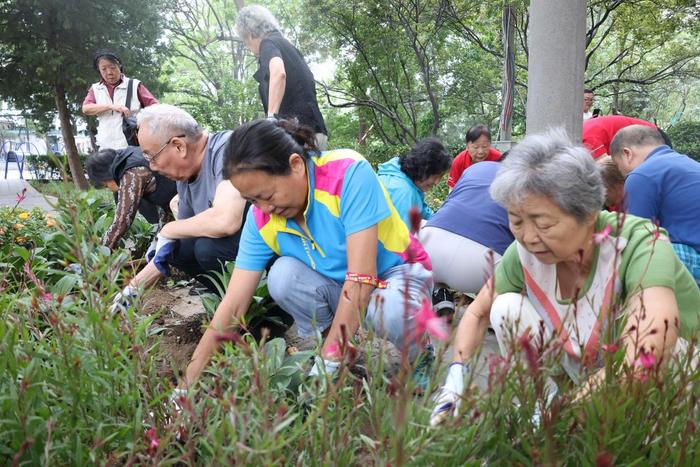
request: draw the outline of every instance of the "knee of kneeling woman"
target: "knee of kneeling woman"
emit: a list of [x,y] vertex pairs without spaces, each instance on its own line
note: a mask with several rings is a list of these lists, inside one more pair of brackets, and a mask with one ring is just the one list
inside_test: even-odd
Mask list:
[[289,285],[289,281],[293,279],[294,275],[293,271],[295,264],[299,260],[289,257],[280,257],[273,263],[267,275],[267,283],[268,291],[273,300],[278,301],[284,296],[285,292]]
[[500,328],[505,323],[510,323],[511,327],[520,317],[523,311],[532,307],[527,297],[519,293],[506,293],[498,296],[493,303],[490,312],[490,321],[491,327],[495,330]]
[[[396,297],[387,297],[386,292],[380,296],[377,294],[373,295],[370,300],[365,318],[366,326],[379,336],[386,337],[395,344],[401,342],[405,334],[410,335],[413,329],[412,308],[417,307],[409,305],[407,310],[403,300],[403,293],[396,290]],[[406,325],[409,329],[403,330]],[[407,318],[404,317],[407,312]]]

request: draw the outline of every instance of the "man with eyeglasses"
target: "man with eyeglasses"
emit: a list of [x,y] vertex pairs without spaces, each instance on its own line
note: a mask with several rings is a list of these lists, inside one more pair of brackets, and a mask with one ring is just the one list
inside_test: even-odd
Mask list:
[[595,95],[593,90],[588,88],[584,90],[583,115],[583,121],[593,118],[598,117],[600,113],[600,109],[591,109],[593,105],[594,101]]
[[158,103],[143,110],[138,115],[138,138],[144,158],[148,161],[151,169],[176,181],[179,200],[177,220],[164,225],[159,234],[154,252],[145,268],[141,270],[115,299],[115,308],[132,303],[139,290],[149,286],[162,276],[169,274],[169,267],[173,266],[197,279],[211,291],[216,291],[215,286],[206,275],[221,270],[224,262],[234,260],[238,252],[239,234],[245,217],[246,203],[230,182],[223,177],[223,153],[230,139],[231,131],[208,133],[201,128],[190,114],[175,106]]

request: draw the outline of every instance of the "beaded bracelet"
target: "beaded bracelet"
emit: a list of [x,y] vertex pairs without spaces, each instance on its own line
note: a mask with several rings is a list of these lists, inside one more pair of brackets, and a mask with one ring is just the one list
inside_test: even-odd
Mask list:
[[349,272],[347,272],[345,276],[345,281],[351,281],[373,286],[380,289],[384,289],[387,288],[387,282],[375,276],[364,274]]

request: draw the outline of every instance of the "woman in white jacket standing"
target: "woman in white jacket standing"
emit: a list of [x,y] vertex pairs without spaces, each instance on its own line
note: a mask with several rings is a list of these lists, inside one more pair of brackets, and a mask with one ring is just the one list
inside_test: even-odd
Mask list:
[[[101,77],[100,81],[91,85],[87,95],[83,102],[82,110],[85,115],[95,115],[98,120],[97,145],[100,149],[125,149],[128,145],[122,130],[122,118],[134,115],[142,108],[159,103],[152,94],[138,79],[126,77],[123,73],[123,65],[118,55],[106,50],[98,50],[94,58],[94,67]],[[130,102],[127,102],[129,84],[132,90]]]

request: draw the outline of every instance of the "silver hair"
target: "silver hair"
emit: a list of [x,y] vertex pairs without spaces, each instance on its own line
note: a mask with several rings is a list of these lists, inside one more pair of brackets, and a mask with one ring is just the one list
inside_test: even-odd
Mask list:
[[164,141],[174,136],[180,135],[184,135],[189,139],[197,139],[203,132],[202,128],[198,125],[195,119],[187,112],[178,107],[167,104],[155,104],[142,109],[137,115],[137,125],[147,124],[150,130],[150,134]]
[[245,39],[249,37],[258,38],[264,38],[276,31],[281,31],[281,28],[277,20],[274,16],[266,7],[259,5],[251,5],[241,9],[238,13],[234,30],[241,39]]
[[566,213],[572,216],[581,224],[592,214],[602,209],[605,198],[605,189],[600,173],[594,160],[584,147],[572,143],[564,130],[560,128],[526,137],[511,150],[503,163],[490,188],[490,194],[495,201],[504,206],[521,204],[529,195],[538,195],[548,197]]

